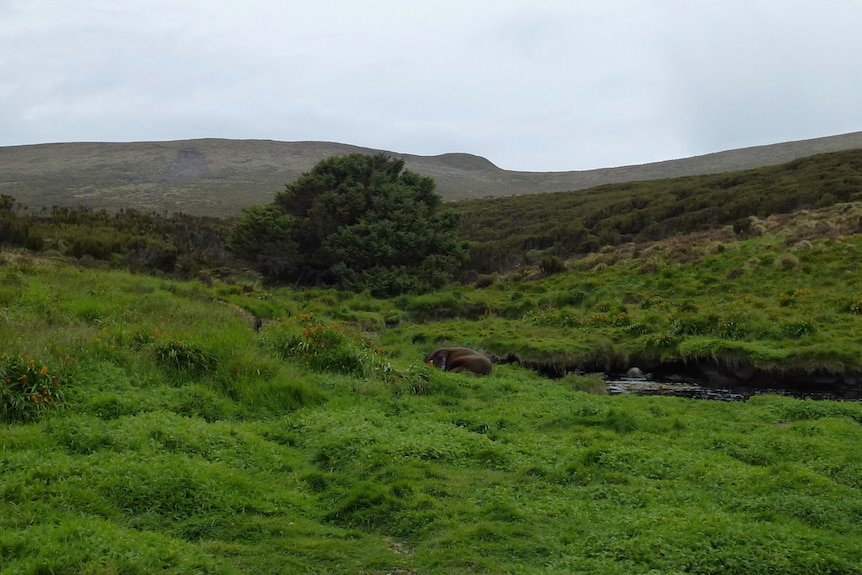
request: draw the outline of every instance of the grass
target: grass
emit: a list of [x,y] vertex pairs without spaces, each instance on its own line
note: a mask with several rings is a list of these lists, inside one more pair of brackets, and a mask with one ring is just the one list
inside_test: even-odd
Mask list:
[[[801,158],[786,163],[735,172],[712,173],[706,170],[682,177],[623,182],[564,192],[463,200],[445,204],[443,209],[460,215],[459,235],[471,244],[465,268],[483,273],[508,272],[524,266],[538,266],[542,269],[559,268],[560,260],[631,242],[642,243],[698,232],[711,232],[714,241],[723,242],[721,227],[728,227],[724,235],[758,234],[765,230],[762,219],[779,213],[792,220],[792,212],[841,204],[848,210],[862,197],[862,150],[850,150]],[[811,227],[793,229],[788,246],[803,250],[808,237],[835,237],[845,233],[856,233],[852,213],[832,214],[825,220],[807,222]],[[786,252],[772,255],[770,261],[779,271],[799,268],[801,258],[796,254]],[[681,244],[675,254],[680,260],[697,256]],[[648,261],[643,264],[649,268],[657,263]]]
[[[634,364],[647,371],[667,363],[692,364],[710,362],[731,370],[753,368],[786,379],[820,370],[835,374],[858,371],[858,329],[860,276],[853,255],[861,249],[860,238],[849,227],[846,234],[818,238],[815,232],[800,240],[805,230],[817,227],[804,222],[854,212],[855,203],[799,214],[794,217],[778,216],[763,219],[764,235],[736,238],[721,231],[676,237],[664,242],[626,244],[570,261],[565,272],[544,276],[528,269],[502,277],[489,287],[463,286],[395,303],[415,321],[392,328],[393,338],[432,343],[466,342],[502,358],[511,358],[561,374],[573,370],[623,372]],[[773,265],[775,260],[790,254],[799,262],[790,267]]]
[[[500,277],[489,287],[453,286],[435,294],[386,300],[325,290],[239,291],[215,279],[211,285],[69,266],[59,260],[6,253],[0,262],[0,349],[22,369],[63,375],[63,400],[22,419],[4,415],[0,438],[0,574],[253,573],[805,573],[862,574],[862,404],[765,395],[734,403],[605,394],[596,376],[573,373],[547,380],[525,365],[570,367],[575,362],[613,364],[636,357],[745,359],[759,364],[856,367],[859,272],[847,255],[859,249],[857,236],[811,241],[792,268],[771,264],[790,248],[777,239],[776,230],[713,250],[694,238],[642,248],[637,256],[628,245],[569,264],[567,271],[535,279]],[[524,363],[497,364],[491,377],[436,372],[421,362],[429,348],[451,343],[470,345],[502,356],[517,355]],[[256,334],[245,311],[265,308],[267,322]],[[732,281],[726,275],[737,268],[746,270]],[[699,256],[679,259],[682,248]]]

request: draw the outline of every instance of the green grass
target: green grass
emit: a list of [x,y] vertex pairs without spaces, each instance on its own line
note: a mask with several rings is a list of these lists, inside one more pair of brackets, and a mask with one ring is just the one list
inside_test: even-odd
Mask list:
[[[857,367],[859,274],[848,255],[859,249],[858,236],[817,240],[799,258],[799,268],[785,269],[770,262],[788,249],[774,235],[727,243],[721,251],[697,242],[603,251],[547,278],[501,277],[487,289],[455,285],[439,293],[386,300],[325,290],[243,292],[221,283],[179,282],[122,272],[74,268],[55,260],[8,255],[0,261],[0,352],[62,376],[64,399],[27,418],[7,417],[0,428],[0,574],[262,573],[791,573],[862,574],[862,404],[760,396],[736,404],[665,397],[607,396],[596,376],[571,374],[561,379],[545,379],[522,364],[497,364],[491,377],[437,372],[421,361],[437,345],[464,344],[540,366],[621,363],[635,357],[699,358],[716,356],[766,365]],[[259,334],[252,330],[246,309],[260,310],[264,301],[267,321]],[[747,270],[731,281],[725,278],[735,267]],[[699,257],[678,258],[683,247]]]
[[[414,320],[391,328],[392,340],[405,339],[433,344],[462,343],[475,346],[503,359],[507,357],[561,373],[577,369],[592,371],[624,371],[633,364],[647,370],[672,362],[694,364],[707,361],[731,369],[750,367],[779,376],[800,377],[817,370],[837,374],[859,371],[859,320],[862,278],[854,256],[862,247],[859,234],[820,238],[814,232],[798,240],[815,222],[856,212],[858,205],[852,204],[792,216],[777,216],[763,221],[765,235],[740,239],[714,233],[693,234],[655,243],[627,244],[568,262],[568,271],[544,277],[528,270],[502,277],[488,287],[461,286],[419,297],[406,297],[394,302]],[[774,260],[790,254],[800,262],[792,268],[773,265]]]

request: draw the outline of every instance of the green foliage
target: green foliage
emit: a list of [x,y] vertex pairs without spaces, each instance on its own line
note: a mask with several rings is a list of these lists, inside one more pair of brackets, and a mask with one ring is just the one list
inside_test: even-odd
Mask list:
[[[22,252],[0,252],[0,332],[4,393],[15,390],[31,412],[11,411],[5,397],[0,446],[0,571],[12,573],[544,573],[862,573],[862,404],[764,395],[732,403],[607,394],[607,385],[592,371],[706,363],[744,371],[752,365],[784,375],[794,370],[825,375],[858,373],[859,254],[858,207],[849,203],[791,217],[753,219],[749,235],[696,234],[656,244],[618,245],[566,263],[566,270],[550,275],[503,273],[487,286],[453,285],[431,293],[386,299],[325,289],[258,288],[254,280],[180,282],[116,271],[71,267],[56,259]],[[459,344],[489,352],[499,361],[489,377],[441,372],[420,362],[431,348]],[[53,374],[61,384],[49,405],[69,404],[41,418],[33,400]],[[752,180],[728,175],[716,184],[735,191]],[[791,269],[772,264],[787,253],[799,260]],[[42,383],[37,389],[18,389],[24,375]],[[268,320],[255,332],[248,311]],[[62,358],[44,364],[30,357]]]
[[477,319],[485,315],[488,309],[485,303],[481,301],[476,301],[471,298],[465,298],[463,293],[450,291],[440,291],[420,295],[408,296],[401,296],[395,300],[395,305],[400,309],[408,312],[412,319],[419,321],[437,320],[451,318],[460,318]]
[[565,271],[566,267],[564,261],[556,256],[551,255],[549,256],[544,256],[539,263],[539,267],[542,272],[549,275]]
[[14,199],[9,196],[0,196],[0,245],[11,247],[22,247],[34,250],[40,250],[44,245],[44,239],[35,228],[31,219],[14,213],[11,208]]
[[392,370],[380,349],[374,347],[370,339],[354,330],[345,322],[336,322],[319,317],[312,313],[306,313],[293,318],[288,318],[268,329],[262,340],[263,345],[273,350],[281,357],[300,361],[311,369],[361,377],[376,375],[385,378]]
[[4,351],[0,357],[0,422],[21,422],[36,419],[44,410],[64,405],[64,387],[67,382],[65,377],[61,373],[60,377],[51,374],[48,367],[26,356],[14,356]]
[[525,321],[534,325],[539,326],[560,328],[567,327],[576,327],[581,325],[582,321],[579,314],[571,310],[551,308],[544,308],[539,310],[527,312],[524,316]]
[[381,155],[371,156],[352,154],[322,161],[278,194],[273,204],[249,209],[235,227],[229,243],[237,254],[253,260],[260,271],[271,278],[306,285],[330,283],[355,291],[369,290],[376,295],[418,292],[441,286],[448,280],[458,253],[458,245],[452,232],[458,217],[452,214],[440,216],[435,213],[442,200],[434,191],[434,180],[403,170],[404,162]]
[[244,216],[233,228],[229,241],[229,247],[237,255],[253,263],[260,272],[272,278],[286,278],[295,277],[301,273],[302,259],[299,252],[299,245],[293,238],[292,227],[294,218],[274,204],[264,206],[255,206],[244,210]]
[[785,335],[792,338],[799,338],[816,332],[816,327],[807,320],[800,320],[782,324],[781,328]]
[[[604,185],[577,191],[465,200],[447,203],[443,211],[460,215],[459,237],[469,242],[470,249],[462,267],[484,273],[507,272],[530,262],[530,252],[539,251],[542,258],[553,256],[563,259],[594,252],[605,246],[660,240],[674,236],[727,226],[740,236],[754,234],[757,229],[749,218],[828,206],[862,199],[862,150],[850,150],[808,157],[785,164],[738,172]],[[775,259],[776,268],[789,271],[795,268],[793,253]]]
[[49,251],[78,259],[91,265],[96,261],[138,272],[170,273],[180,277],[189,277],[204,267],[223,264],[227,260],[222,247],[228,224],[214,218],[190,216],[182,213],[161,215],[128,209],[110,213],[105,210],[58,208],[35,215],[25,216],[12,210],[14,198],[3,196],[8,199],[0,204],[0,244],[22,247],[35,251]]
[[155,329],[152,334],[137,337],[136,341],[140,346],[149,350],[158,365],[162,368],[171,373],[193,375],[198,376],[213,372],[218,364],[218,358],[212,353],[191,342],[170,338],[166,332]]
[[[780,305],[777,272],[755,280],[743,295],[703,281],[763,251],[763,245],[736,246],[702,261],[678,265],[668,289],[662,272],[632,274],[641,262],[628,261],[526,281],[503,278],[485,290],[458,286],[430,294],[381,300],[366,294],[275,288],[264,294],[63,265],[3,253],[0,284],[13,290],[2,305],[0,348],[16,351],[4,360],[40,376],[42,363],[27,359],[35,354],[72,359],[46,371],[76,385],[60,386],[70,406],[47,417],[16,420],[0,433],[0,563],[9,573],[412,573],[589,573],[708,572],[728,569],[756,573],[860,572],[861,404],[816,402],[767,395],[734,404],[608,394],[600,377],[570,374],[558,380],[543,378],[525,366],[498,364],[489,378],[441,372],[420,363],[431,345],[454,343],[515,352],[527,362],[565,365],[569,360],[612,364],[645,338],[659,339],[681,317],[707,335],[681,333],[658,352],[677,359],[750,354],[778,361],[805,343],[811,362],[831,360],[815,352],[821,338],[837,348],[848,347],[840,334],[858,318],[847,310],[858,292],[829,296],[824,281],[857,282],[840,245],[818,253],[823,273],[793,278],[792,305]],[[536,325],[531,316],[497,314],[510,305],[540,300],[578,320],[577,326]],[[803,339],[751,339],[765,326],[807,319],[820,328]],[[270,318],[257,334],[244,311],[265,300]],[[720,337],[728,317],[752,327],[740,340]],[[375,328],[371,333],[341,318],[353,313]],[[382,318],[398,312],[406,319],[388,328]],[[222,291],[230,296],[230,305],[213,299]]]

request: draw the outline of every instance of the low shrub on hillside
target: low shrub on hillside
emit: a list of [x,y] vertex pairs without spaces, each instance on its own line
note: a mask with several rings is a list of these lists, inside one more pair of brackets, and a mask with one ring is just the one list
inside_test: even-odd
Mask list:
[[44,410],[64,404],[63,384],[65,378],[53,375],[47,366],[27,356],[14,356],[4,352],[0,357],[0,421],[9,422],[29,421],[38,417]]

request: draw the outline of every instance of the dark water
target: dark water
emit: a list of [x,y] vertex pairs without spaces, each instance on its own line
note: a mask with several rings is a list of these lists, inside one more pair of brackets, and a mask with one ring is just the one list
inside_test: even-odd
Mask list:
[[789,387],[783,388],[774,386],[768,387],[747,386],[733,387],[718,387],[694,381],[658,381],[649,379],[606,376],[605,379],[610,395],[629,393],[641,395],[662,395],[711,400],[728,401],[744,401],[753,396],[765,394],[775,394],[800,398],[824,400],[862,401],[862,388],[828,389],[818,385]]

